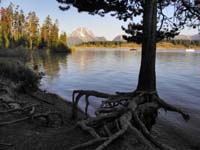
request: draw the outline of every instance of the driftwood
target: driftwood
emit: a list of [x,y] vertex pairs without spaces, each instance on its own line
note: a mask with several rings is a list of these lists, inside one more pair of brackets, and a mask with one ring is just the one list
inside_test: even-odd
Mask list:
[[118,138],[126,133],[127,129],[128,130],[132,131],[139,141],[151,150],[159,149],[166,150],[170,150],[174,149],[162,143],[157,140],[150,134],[150,130],[156,119],[159,109],[162,108],[168,111],[173,111],[181,114],[183,118],[187,121],[189,119],[189,115],[185,113],[181,110],[165,102],[158,96],[156,91],[149,91],[151,92],[143,91],[137,91],[128,93],[124,93],[116,92],[116,94],[111,94],[103,93],[96,91],[91,91],[77,90],[73,92],[72,100],[73,104],[72,115],[75,120],[77,117],[77,113],[78,103],[83,97],[86,103],[85,113],[87,117],[87,112],[89,104],[89,97],[95,97],[102,98],[101,106],[95,111],[96,117],[89,117],[85,120],[80,120],[77,124],[80,128],[88,133],[93,136],[93,139],[85,143],[75,146],[71,148],[73,150],[78,149],[82,149],[91,145],[101,142],[101,144],[95,150],[102,150]]

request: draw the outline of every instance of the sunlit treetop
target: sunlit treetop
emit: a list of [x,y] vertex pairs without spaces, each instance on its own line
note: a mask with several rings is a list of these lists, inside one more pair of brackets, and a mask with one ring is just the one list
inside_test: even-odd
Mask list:
[[[134,18],[141,18],[143,17],[145,0],[56,0],[61,4],[60,7],[61,10],[68,10],[72,6],[77,8],[78,12],[87,12],[92,15],[97,15],[104,16],[105,14],[109,14],[114,17],[120,20],[128,21],[130,22],[127,28],[121,27],[129,36],[124,36],[125,39],[129,41],[133,41],[141,44],[142,37],[143,23],[143,19],[139,23],[134,22]],[[174,38],[173,37],[179,34],[182,29],[187,26],[194,28],[198,28],[200,32],[200,0],[157,0],[157,21],[158,19],[157,28],[157,41],[164,39]]]

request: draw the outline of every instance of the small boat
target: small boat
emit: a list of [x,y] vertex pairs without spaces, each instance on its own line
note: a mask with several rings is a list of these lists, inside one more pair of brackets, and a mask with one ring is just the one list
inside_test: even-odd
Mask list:
[[133,48],[131,49],[129,50],[131,51],[137,51],[137,49]]
[[196,50],[192,49],[187,49],[184,51],[189,52],[194,52]]

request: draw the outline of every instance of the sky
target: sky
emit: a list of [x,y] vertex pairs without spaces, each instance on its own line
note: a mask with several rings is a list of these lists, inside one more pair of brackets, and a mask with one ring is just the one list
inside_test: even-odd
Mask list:
[[[35,11],[40,20],[40,24],[45,20],[46,16],[50,15],[52,19],[53,20],[58,19],[59,21],[59,25],[60,31],[64,31],[68,33],[69,34],[77,28],[80,27],[84,27],[89,29],[97,36],[103,36],[107,38],[109,40],[111,40],[116,36],[120,34],[124,34],[124,33],[121,28],[122,25],[126,26],[128,23],[119,20],[109,15],[104,16],[106,17],[101,17],[96,15],[94,16],[90,15],[87,13],[78,13],[76,9],[75,8],[71,8],[67,11],[61,11],[58,7],[59,5],[56,0],[2,0],[1,4],[0,2],[0,7],[7,7],[10,3],[11,2],[16,5],[19,5],[22,10],[27,14],[30,11]],[[198,32],[195,30],[190,29],[186,28],[181,34],[185,34],[190,35],[195,34]]]

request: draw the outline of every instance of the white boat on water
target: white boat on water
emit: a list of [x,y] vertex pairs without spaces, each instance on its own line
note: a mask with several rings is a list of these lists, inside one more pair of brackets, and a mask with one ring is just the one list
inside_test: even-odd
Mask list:
[[196,50],[192,49],[187,49],[184,51],[189,52],[194,52]]

